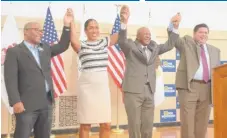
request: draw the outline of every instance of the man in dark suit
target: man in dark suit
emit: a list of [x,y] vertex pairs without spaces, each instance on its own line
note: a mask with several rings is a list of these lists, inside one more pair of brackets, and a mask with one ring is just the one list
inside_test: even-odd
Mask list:
[[[179,35],[169,31],[169,37],[166,43],[158,45],[153,41],[151,41],[151,35],[149,29],[145,27],[140,28],[137,33],[136,42],[131,39],[127,39],[127,32],[126,28],[127,21],[123,20],[121,25],[121,29],[119,33],[119,45],[124,53],[126,58],[126,69],[123,81],[122,86],[124,93],[124,102],[127,115],[128,119],[129,138],[151,138],[152,136],[153,123],[154,111],[154,94],[156,90],[155,86],[156,78],[156,67],[158,55],[162,54],[173,49],[174,46],[179,37]],[[126,6],[121,9],[121,17],[123,16],[125,17],[121,19],[128,19],[129,15],[129,10]],[[177,14],[174,18],[178,18]],[[175,27],[178,28],[178,26]]]
[[56,55],[60,54],[68,49],[70,42],[70,25],[73,20],[73,14],[71,9],[68,9],[65,15],[64,20],[64,25],[62,34],[59,43],[52,46],[40,42],[43,34],[42,29],[40,24],[36,22],[31,22],[27,23],[24,27],[24,41],[18,45],[12,48],[9,48],[7,52],[5,61],[4,74],[5,82],[10,104],[13,107],[16,118],[16,127],[14,135],[14,138],[30,138],[31,130],[34,129],[35,138],[48,138],[50,137],[52,118],[52,103],[54,102],[53,91],[53,84],[51,76],[51,58]]

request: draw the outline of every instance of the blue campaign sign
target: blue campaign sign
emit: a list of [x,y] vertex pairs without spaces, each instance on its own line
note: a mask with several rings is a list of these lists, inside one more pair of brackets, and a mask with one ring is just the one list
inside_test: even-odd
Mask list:
[[227,60],[225,61],[221,61],[221,64],[227,64]]
[[165,97],[175,97],[176,95],[176,89],[175,84],[164,84],[164,87]]
[[170,122],[176,122],[176,109],[167,109],[165,110],[160,110],[160,121],[161,123]]
[[162,64],[163,72],[176,72],[176,60],[162,60]]

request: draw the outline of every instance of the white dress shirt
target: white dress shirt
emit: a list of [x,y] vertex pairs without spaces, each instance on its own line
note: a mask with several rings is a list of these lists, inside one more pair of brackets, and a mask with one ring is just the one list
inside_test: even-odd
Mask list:
[[[194,79],[199,80],[203,80],[203,66],[201,56],[199,60],[200,64],[199,67],[194,76]],[[208,50],[206,44],[204,44],[204,48],[205,54],[207,61],[209,73],[209,80],[211,78],[210,67],[210,60]]]
[[145,51],[144,51],[146,55],[147,59],[147,61],[149,61],[151,54],[150,50],[146,47],[148,46],[145,46],[141,45],[142,49],[144,50],[145,47]]
[[[203,68],[201,56],[199,60],[200,64],[199,67],[196,72],[194,76],[194,79],[199,80],[203,80]],[[209,80],[211,78],[210,65],[210,60],[208,50],[206,44],[204,45],[205,55],[207,60],[209,75]],[[177,34],[178,34],[178,29],[176,29],[174,28],[172,23],[170,23],[168,29],[168,30],[173,32]]]

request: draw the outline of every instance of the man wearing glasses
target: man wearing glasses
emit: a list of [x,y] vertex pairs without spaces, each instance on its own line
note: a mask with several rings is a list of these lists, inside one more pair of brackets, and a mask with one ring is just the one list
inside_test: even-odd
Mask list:
[[41,43],[41,39],[43,34],[40,23],[35,22],[31,22],[27,23],[24,27],[24,41],[18,45],[14,47],[7,50],[4,66],[4,73],[6,88],[8,94],[10,106],[12,106],[16,117],[16,128],[14,134],[14,138],[29,138],[31,132],[33,128],[35,137],[36,138],[49,138],[51,129],[52,117],[52,103],[54,102],[53,91],[53,84],[51,76],[51,59],[52,57],[62,53],[68,49],[70,42],[70,25],[73,21],[73,14],[71,9],[68,9],[64,18],[64,25],[63,30],[60,41],[56,45],[50,46],[47,44]]

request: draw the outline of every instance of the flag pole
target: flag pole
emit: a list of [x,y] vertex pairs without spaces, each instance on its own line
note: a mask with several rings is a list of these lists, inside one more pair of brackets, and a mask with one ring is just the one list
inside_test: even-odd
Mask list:
[[[8,128],[7,132],[8,130],[6,138],[11,138],[11,134],[12,128],[11,130],[12,126],[11,120],[12,118],[12,114],[11,116],[10,112],[8,112]],[[10,1],[10,5],[12,8],[12,1]],[[12,15],[12,10],[11,13]]]
[[[119,89],[117,85],[116,84],[117,92],[117,109],[116,118],[117,116],[116,124],[116,128],[114,129],[112,129],[112,133],[120,134],[124,132],[124,129],[120,129],[119,124],[119,115],[118,117],[119,113],[119,95],[118,97]],[[119,4],[115,4],[117,11],[117,15],[119,11],[119,8],[122,6]]]
[[117,116],[116,114],[117,117],[116,128],[111,130],[113,131],[111,132],[118,134],[120,134],[124,132],[124,129],[120,129],[119,124],[119,119],[118,115],[119,111],[119,95],[118,97],[119,90],[118,92],[119,89],[117,85],[116,88],[117,86],[117,114],[116,112]]
[[[55,136],[56,135],[52,134],[52,123],[51,125],[51,129],[50,134],[51,132],[50,137],[51,138],[55,138]],[[49,3],[48,7],[51,8],[51,1],[47,2]],[[55,111],[54,110],[54,112],[55,112]]]
[[11,135],[10,137],[11,133],[11,119],[12,115],[8,112],[8,128],[7,137],[5,138],[11,138]]
[[[148,4],[149,11],[148,14],[148,26],[150,30],[151,32],[152,30],[150,29],[154,29],[152,28],[150,28],[151,18],[152,18],[151,15],[151,9]],[[156,130],[156,127],[153,127],[153,130]],[[157,70],[157,69],[156,68],[156,70]]]

